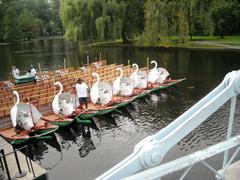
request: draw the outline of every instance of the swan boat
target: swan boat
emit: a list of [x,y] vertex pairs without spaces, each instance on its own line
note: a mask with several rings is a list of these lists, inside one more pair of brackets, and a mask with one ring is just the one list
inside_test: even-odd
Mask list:
[[43,116],[42,119],[52,124],[60,126],[60,127],[69,125],[70,124],[73,122],[76,115],[76,110],[79,104],[77,96],[74,94],[67,93],[63,93],[63,87],[61,83],[59,82],[55,82],[55,86],[59,86],[59,91],[57,95],[56,94],[53,100],[52,105],[53,112],[50,113]]
[[[88,103],[88,109],[84,109],[84,110],[77,109],[77,113],[76,111],[77,116],[75,118],[77,122],[81,122],[83,120],[89,119],[95,116],[96,115],[103,115],[112,111],[116,108],[115,106],[111,106],[112,94],[112,88],[109,84],[104,82],[100,82],[100,78],[98,74],[97,73],[93,73],[92,76],[96,78],[96,81],[92,87],[90,91],[90,97],[91,101],[92,102]],[[98,103],[99,101],[100,103],[100,104]]]
[[91,102],[92,102],[89,106],[90,108],[88,109],[92,110],[97,111],[96,115],[103,115],[111,112],[116,109],[116,105],[115,107],[113,104],[112,98],[113,94],[112,86],[108,83],[104,82],[100,82],[100,78],[98,74],[97,73],[93,73],[92,76],[93,76],[97,79],[93,86],[92,87],[90,93]]
[[0,134],[3,138],[9,142],[16,144],[20,144],[26,142],[30,139],[37,138],[35,139],[40,139],[44,138],[45,135],[46,139],[48,134],[52,133],[58,129],[58,126],[50,124],[47,122],[41,119],[42,115],[33,104],[27,103],[21,103],[20,100],[19,95],[17,91],[13,91],[13,94],[16,96],[17,100],[15,104],[11,109],[11,110],[10,114],[12,123],[12,127],[7,127],[0,130]]
[[133,81],[131,78],[127,77],[123,77],[123,72],[122,68],[117,68],[116,70],[120,72],[120,76],[117,77],[113,83],[113,104],[118,108],[125,106],[130,103],[134,100],[134,97],[131,96],[133,92],[134,86]]
[[37,81],[36,80],[35,76],[24,75],[20,75],[22,76],[17,76],[19,77],[15,78],[14,84],[16,85],[26,83],[33,82]]

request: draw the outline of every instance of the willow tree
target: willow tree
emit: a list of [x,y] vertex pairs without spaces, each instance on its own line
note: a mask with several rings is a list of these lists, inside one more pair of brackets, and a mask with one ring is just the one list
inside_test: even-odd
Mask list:
[[101,40],[116,39],[121,38],[123,25],[123,21],[125,13],[125,4],[121,2],[114,0],[60,0],[60,16],[62,20],[63,24],[65,28],[65,37],[69,40],[77,41],[92,40]]
[[188,42],[190,36],[191,36],[195,33],[207,35],[213,34],[214,30],[214,26],[213,22],[212,17],[213,8],[218,0],[164,0],[147,0],[145,4],[145,26],[143,35],[144,41],[148,41],[152,44],[165,44],[172,35],[177,37],[178,42],[183,43]]
[[167,9],[168,5],[166,1],[160,0],[148,0],[145,4],[145,26],[143,36],[144,41],[150,42],[152,44],[156,44],[160,42],[165,42],[168,40],[169,30],[169,24],[168,13]]

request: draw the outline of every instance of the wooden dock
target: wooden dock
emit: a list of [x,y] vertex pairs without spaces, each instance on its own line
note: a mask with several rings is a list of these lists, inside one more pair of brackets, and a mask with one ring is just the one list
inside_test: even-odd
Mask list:
[[[41,179],[47,179],[47,171],[38,165],[38,164],[31,160],[27,157],[26,161],[26,156],[22,153],[19,151],[17,151],[17,154],[21,169],[23,171],[27,173],[24,177],[18,178],[16,179],[19,180],[24,180]],[[7,154],[6,159],[9,171],[11,177],[16,178],[16,174],[19,172],[18,169],[14,153],[13,153],[10,152],[13,152],[13,149],[11,145],[2,138],[0,136],[0,149],[4,149],[4,153]],[[32,162],[33,171],[32,171],[30,163],[29,163],[27,164],[27,161],[28,159],[28,162]],[[7,178],[7,174],[5,166],[4,167],[4,171],[6,175],[6,179]],[[3,158],[2,161],[3,163]],[[35,173],[35,178],[34,176]],[[29,164],[29,168],[28,165]],[[34,175],[33,173],[34,171]]]

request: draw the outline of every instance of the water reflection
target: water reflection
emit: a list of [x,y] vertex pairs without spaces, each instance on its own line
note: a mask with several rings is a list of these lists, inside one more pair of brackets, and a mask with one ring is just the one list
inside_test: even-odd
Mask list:
[[91,139],[91,134],[89,126],[87,129],[87,132],[83,126],[82,128],[82,133],[83,141],[80,145],[79,143],[80,148],[79,149],[79,154],[81,158],[82,156],[82,158],[88,155],[89,152],[95,149],[96,149],[96,148],[92,140]]

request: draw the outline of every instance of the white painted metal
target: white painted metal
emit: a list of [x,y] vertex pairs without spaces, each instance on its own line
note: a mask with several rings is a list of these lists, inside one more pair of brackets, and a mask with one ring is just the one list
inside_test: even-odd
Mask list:
[[[136,145],[132,154],[96,179],[119,179],[131,175],[147,168],[150,168],[160,164],[161,161],[167,152],[184,137],[197,127],[225,103],[230,99],[234,97],[240,93],[240,71],[234,71],[227,74],[221,84],[212,91],[191,108],[166,127],[154,135],[147,137],[140,142]],[[180,170],[183,166],[183,162],[177,165],[175,160],[175,163],[164,166],[166,171],[172,171],[179,168]],[[224,143],[229,146],[234,145],[239,145],[239,141],[235,142],[231,139]],[[210,157],[211,153],[207,150],[205,154],[203,150],[204,156]],[[221,150],[221,152],[228,148],[223,145],[226,148]],[[151,170],[151,172],[160,173],[155,171]],[[189,166],[188,162],[185,167]],[[220,149],[213,149],[219,151]],[[230,115],[230,118],[234,115]],[[152,176],[155,173],[151,173]],[[191,161],[195,160],[193,158]]]
[[[134,175],[124,178],[124,180],[133,180],[146,179],[150,180],[151,179],[155,179],[169,174],[177,171],[195,164],[215,155],[225,151],[227,149],[233,148],[234,147],[240,145],[240,135],[237,136],[225,141],[209,147],[203,150],[199,151],[193,153],[177,159],[159,166],[155,167],[149,169]],[[215,172],[217,171],[212,170]]]
[[[236,104],[236,96],[232,98],[231,99],[231,106],[229,120],[227,135],[227,141],[230,137],[231,139],[233,125],[234,115],[235,108]],[[227,149],[224,154],[223,167],[224,169],[226,165],[227,164],[229,151]]]

